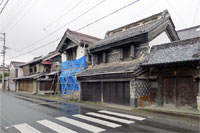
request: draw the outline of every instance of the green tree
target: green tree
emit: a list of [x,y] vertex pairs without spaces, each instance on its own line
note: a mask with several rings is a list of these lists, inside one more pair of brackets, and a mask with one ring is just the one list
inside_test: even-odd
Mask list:
[[[10,73],[6,72],[4,74],[5,78],[6,77],[10,75]],[[2,81],[2,74],[0,74],[0,81]]]

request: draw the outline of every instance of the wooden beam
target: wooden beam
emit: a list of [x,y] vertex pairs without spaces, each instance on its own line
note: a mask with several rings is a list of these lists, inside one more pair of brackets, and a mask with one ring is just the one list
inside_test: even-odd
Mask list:
[[109,82],[122,81],[130,81],[132,79],[130,78],[126,78],[122,79],[104,79],[90,80],[81,80],[81,82]]

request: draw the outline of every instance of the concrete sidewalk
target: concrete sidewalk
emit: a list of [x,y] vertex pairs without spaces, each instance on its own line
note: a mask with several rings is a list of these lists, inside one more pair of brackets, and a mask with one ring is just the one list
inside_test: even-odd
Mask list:
[[151,113],[151,115],[157,114],[156,115],[162,114],[160,115],[174,116],[178,117],[187,118],[191,119],[200,120],[200,112],[196,110],[188,110],[184,111],[179,109],[173,108],[167,108],[156,106],[150,106],[143,108],[132,108],[134,107],[120,105],[103,103],[89,102],[78,101],[70,100],[70,98],[63,97],[56,95],[57,96],[48,95],[50,96],[37,95],[33,95],[25,93],[19,92],[10,92],[16,95],[37,99],[53,102],[63,102],[70,103],[85,107],[92,108],[96,108],[97,106],[102,108],[116,110],[116,109],[123,112],[136,113],[140,114],[141,113],[146,114]]

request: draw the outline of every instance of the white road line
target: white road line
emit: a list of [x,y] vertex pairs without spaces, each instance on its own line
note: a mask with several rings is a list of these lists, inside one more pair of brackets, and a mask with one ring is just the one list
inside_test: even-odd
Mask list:
[[25,123],[17,125],[14,125],[14,127],[22,133],[43,133],[39,131],[29,125]]
[[77,133],[77,132],[67,128],[56,123],[52,122],[48,120],[43,120],[39,121],[36,122],[40,123],[42,125],[43,125],[59,133]]
[[112,115],[114,115],[126,118],[138,120],[142,121],[143,120],[147,118],[145,118],[136,116],[124,114],[120,113],[114,112],[103,110],[99,111],[98,112],[109,114]]
[[104,131],[106,130],[102,128],[101,128],[91,125],[85,123],[75,120],[65,117],[57,117],[59,118],[55,118],[61,121],[65,122],[78,127],[85,129],[92,132],[97,133]]
[[107,119],[119,122],[129,124],[134,123],[134,121],[127,120],[123,119],[110,116],[97,113],[89,112],[90,113],[86,113],[86,114],[94,116],[99,117],[106,119]]
[[89,121],[99,124],[109,127],[114,128],[122,126],[121,125],[106,121],[98,119],[83,115],[78,114],[76,115],[72,115],[75,117]]

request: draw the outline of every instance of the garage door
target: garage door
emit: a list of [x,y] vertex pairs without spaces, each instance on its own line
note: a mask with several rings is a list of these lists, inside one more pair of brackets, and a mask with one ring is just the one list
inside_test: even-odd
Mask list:
[[99,102],[101,101],[101,83],[99,82],[85,82],[81,83],[81,90],[82,100],[86,101],[90,101]]
[[29,92],[33,92],[33,82],[31,81],[19,81],[19,90],[22,91]]
[[105,103],[112,103],[117,104],[130,105],[130,86],[129,82],[104,82],[103,85],[103,99]]

